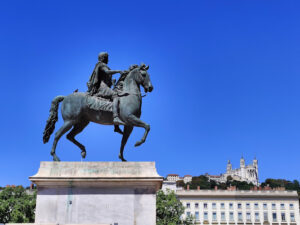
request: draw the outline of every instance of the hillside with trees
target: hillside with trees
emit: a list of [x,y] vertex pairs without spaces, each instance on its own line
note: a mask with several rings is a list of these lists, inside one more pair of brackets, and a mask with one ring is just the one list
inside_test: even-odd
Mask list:
[[[230,187],[235,186],[237,190],[250,190],[254,188],[254,185],[251,183],[244,182],[234,180],[229,176],[226,183],[218,183],[213,180],[209,180],[206,176],[202,175],[198,176],[196,176],[192,177],[192,181],[188,183],[185,184],[182,180],[178,181],[177,182],[177,186],[182,187],[186,189],[188,184],[189,185],[189,189],[197,189],[198,185],[201,189],[215,189],[216,186],[219,189],[224,190],[228,189]],[[287,190],[296,190],[300,195],[300,185],[298,180],[291,181],[283,179],[273,179],[269,178],[262,182],[261,185],[262,189],[263,188],[267,186],[273,189],[276,188],[280,188],[278,187],[284,188]]]

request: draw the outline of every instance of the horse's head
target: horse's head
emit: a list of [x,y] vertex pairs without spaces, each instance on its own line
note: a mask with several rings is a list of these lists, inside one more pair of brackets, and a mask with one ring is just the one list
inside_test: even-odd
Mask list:
[[142,65],[138,68],[139,72],[138,75],[136,79],[138,80],[139,84],[141,84],[143,87],[146,93],[147,92],[152,92],[153,88],[153,86],[150,79],[150,76],[147,71],[149,69],[149,65],[147,66],[144,64],[140,64]]
[[153,90],[153,86],[151,82],[150,77],[147,71],[149,68],[149,66],[144,65],[146,64],[141,64],[141,66],[136,65],[132,65],[130,68],[128,73],[124,81],[124,88],[128,90],[134,88],[130,85],[133,84],[131,81],[134,81],[134,85],[135,83],[139,88],[140,84],[144,88],[145,92],[150,92]]

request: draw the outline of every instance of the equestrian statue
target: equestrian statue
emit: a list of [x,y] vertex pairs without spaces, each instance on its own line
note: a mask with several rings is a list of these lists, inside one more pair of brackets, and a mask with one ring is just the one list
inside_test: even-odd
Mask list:
[[[59,103],[62,102],[61,107],[61,112],[64,123],[60,129],[55,134],[51,152],[54,161],[61,161],[56,154],[56,147],[59,140],[65,133],[71,130],[67,135],[67,139],[72,142],[81,149],[81,154],[82,158],[86,158],[86,151],[85,146],[78,142],[75,138],[90,122],[106,125],[114,125],[114,131],[123,135],[121,143],[119,158],[123,161],[126,161],[123,155],[124,148],[131,133],[134,127],[141,127],[145,129],[144,135],[140,140],[136,142],[135,147],[144,143],[150,130],[150,125],[140,120],[141,113],[142,99],[140,88],[142,86],[145,92],[151,92],[153,88],[148,71],[149,67],[144,64],[130,66],[127,71],[116,70],[112,70],[107,66],[108,62],[108,53],[103,52],[98,55],[98,61],[87,84],[88,88],[87,92],[81,93],[76,91],[68,96],[58,96],[53,99],[51,104],[50,113],[43,135],[43,142],[47,143],[55,128],[55,124],[58,119],[58,111]],[[116,83],[112,76],[117,73],[122,74]],[[118,125],[124,125],[123,132]]]

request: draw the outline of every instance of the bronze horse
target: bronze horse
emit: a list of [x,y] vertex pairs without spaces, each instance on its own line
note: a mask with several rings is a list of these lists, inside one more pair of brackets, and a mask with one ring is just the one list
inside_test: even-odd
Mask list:
[[[87,97],[87,93],[77,93],[77,92],[67,96],[58,96],[54,98],[51,104],[50,113],[43,136],[43,142],[47,143],[55,128],[55,124],[58,119],[58,107],[60,102],[62,102],[61,111],[64,123],[60,129],[56,132],[51,152],[54,161],[60,161],[56,154],[56,147],[59,140],[66,132],[73,128],[67,135],[67,139],[71,141],[81,149],[81,155],[84,159],[86,156],[85,146],[78,142],[74,137],[82,131],[91,122],[106,125],[113,125],[113,116],[111,111],[95,110],[88,106],[86,99]],[[129,72],[124,81],[123,88],[123,92],[127,95],[120,97],[119,107],[120,109],[119,115],[123,122],[124,128],[119,157],[122,161],[126,161],[123,155],[124,148],[131,133],[134,127],[141,127],[145,129],[144,135],[141,140],[136,142],[135,146],[138,146],[145,142],[149,131],[150,131],[150,125],[139,119],[141,115],[142,96],[141,95],[140,88],[141,84],[146,92],[151,92],[153,88],[148,71],[149,66],[146,67],[143,65],[137,68],[136,68]]]

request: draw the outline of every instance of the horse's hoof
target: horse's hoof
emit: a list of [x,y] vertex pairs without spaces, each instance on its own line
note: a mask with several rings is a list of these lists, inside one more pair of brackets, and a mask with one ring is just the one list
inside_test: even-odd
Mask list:
[[60,160],[57,156],[53,156],[53,161],[55,161],[59,162]]
[[119,153],[119,159],[121,159],[121,161],[126,162],[128,160],[125,160]]
[[143,142],[139,141],[137,141],[134,146],[136,147],[140,146]]
[[86,152],[85,151],[81,152],[82,159],[83,158],[87,157],[86,156]]

